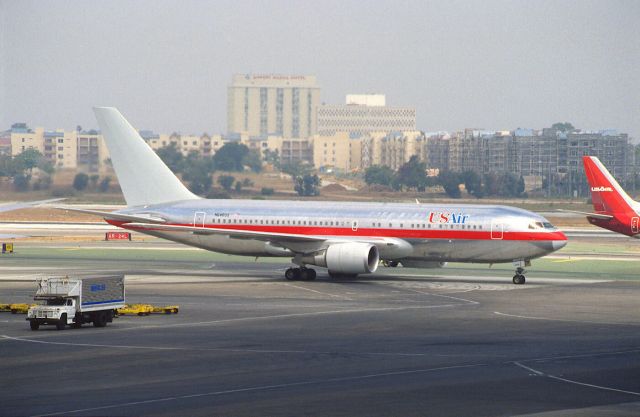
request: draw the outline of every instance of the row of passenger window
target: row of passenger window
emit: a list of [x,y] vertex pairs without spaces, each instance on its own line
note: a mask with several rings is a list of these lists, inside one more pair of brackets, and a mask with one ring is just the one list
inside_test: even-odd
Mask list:
[[[214,224],[244,224],[267,225],[288,225],[341,227],[366,227],[379,228],[386,227],[380,222],[356,222],[348,223],[344,221],[327,221],[319,220],[315,221],[299,220],[285,220],[245,219],[213,218]],[[462,224],[442,224],[420,223],[413,223],[407,226],[412,229],[448,229],[471,230],[482,230],[482,225]],[[396,227],[404,228],[404,223],[396,223]],[[395,223],[388,223],[388,228],[393,228]]]

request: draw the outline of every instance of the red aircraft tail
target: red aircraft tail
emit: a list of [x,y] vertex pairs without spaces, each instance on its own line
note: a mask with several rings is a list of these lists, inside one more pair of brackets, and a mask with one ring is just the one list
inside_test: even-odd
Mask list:
[[590,186],[592,201],[595,211],[594,215],[588,216],[590,222],[599,226],[628,235],[634,235],[639,232],[638,215],[636,211],[638,205],[622,188],[600,161],[597,157],[583,156],[583,161],[587,180]]

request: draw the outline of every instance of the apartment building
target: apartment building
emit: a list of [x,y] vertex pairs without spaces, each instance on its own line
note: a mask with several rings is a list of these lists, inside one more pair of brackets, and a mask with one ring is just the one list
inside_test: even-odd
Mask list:
[[406,107],[391,107],[386,105],[386,96],[381,94],[351,94],[346,97],[346,105],[322,105],[317,108],[318,135],[332,135],[338,132],[346,132],[353,136],[362,136],[370,133],[382,131],[386,132],[409,131],[416,130],[416,112],[414,108]]
[[584,189],[584,173],[581,159],[583,155],[597,156],[621,182],[632,181],[635,174],[635,154],[629,142],[628,135],[609,130],[597,132],[583,132],[579,131],[567,133],[551,129],[536,130],[530,129],[517,129],[513,131],[487,131],[468,129],[451,135],[433,134],[427,135],[425,139],[425,160],[430,168],[443,169],[459,172],[469,170],[481,173],[503,173],[510,172],[524,177],[533,188],[552,183],[564,187],[567,193],[572,193],[578,188]]

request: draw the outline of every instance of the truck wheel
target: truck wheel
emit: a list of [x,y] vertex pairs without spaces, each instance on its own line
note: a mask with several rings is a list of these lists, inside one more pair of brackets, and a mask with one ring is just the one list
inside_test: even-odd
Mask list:
[[94,318],[93,323],[94,327],[105,327],[107,323],[107,318],[105,313],[103,312],[99,312]]
[[35,320],[31,320],[30,322],[30,326],[31,330],[35,331],[39,329],[39,322],[38,322]]
[[56,324],[56,329],[59,330],[64,330],[65,327],[67,322],[67,315],[63,313],[60,319]]

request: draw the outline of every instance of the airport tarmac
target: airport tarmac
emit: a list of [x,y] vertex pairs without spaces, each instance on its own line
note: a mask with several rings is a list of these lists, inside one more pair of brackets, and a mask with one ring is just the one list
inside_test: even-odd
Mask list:
[[47,256],[51,243],[21,243],[16,254],[0,258],[0,301],[28,302],[34,291],[33,278],[47,274],[125,271],[128,302],[181,305],[179,315],[119,318],[101,330],[91,326],[61,331],[49,326],[31,332],[24,315],[0,314],[0,415],[22,416],[49,415],[285,415],[289,416],[416,415],[640,415],[640,280],[617,280],[616,272],[590,277],[544,269],[530,275],[526,286],[513,286],[507,269],[465,268],[421,270],[381,268],[375,276],[347,281],[332,281],[322,273],[316,282],[286,282],[282,277],[286,259],[262,263],[210,254],[189,257],[183,246],[123,242],[106,244],[59,245],[68,249]]

